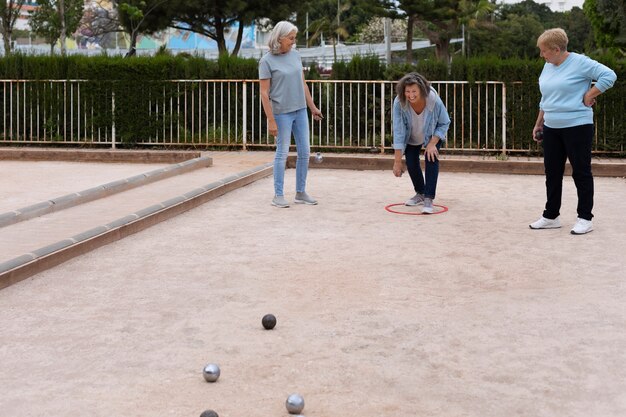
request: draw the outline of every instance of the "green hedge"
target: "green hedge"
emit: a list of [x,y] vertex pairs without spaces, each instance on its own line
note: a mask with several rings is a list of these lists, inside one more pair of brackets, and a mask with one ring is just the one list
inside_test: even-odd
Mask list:
[[214,61],[198,57],[170,56],[142,57],[136,57],[129,59],[118,57],[99,56],[95,57],[77,56],[28,56],[17,54],[0,58],[0,79],[28,79],[32,80],[55,79],[112,80],[140,81],[153,80],[194,79],[253,79],[258,78],[258,61],[254,59],[235,58],[226,56]]
[[[17,54],[0,58],[0,79],[28,79],[32,80],[55,79],[112,80],[128,81],[141,80],[206,79],[258,79],[258,60],[252,58],[222,57],[217,61],[191,56],[173,56],[163,55],[152,57],[136,57],[129,59],[118,57],[98,56],[94,57],[78,56],[30,56]],[[497,57],[463,58],[455,58],[450,66],[436,60],[421,60],[417,65],[399,64],[386,66],[375,56],[356,56],[349,62],[338,62],[333,65],[332,78],[338,80],[396,80],[409,71],[418,71],[432,81],[462,80],[469,81],[536,81],[544,62],[540,59],[502,59]],[[626,75],[626,59],[619,60],[613,56],[606,55],[593,57],[615,70],[621,81]],[[318,76],[317,71],[312,71],[313,79]]]

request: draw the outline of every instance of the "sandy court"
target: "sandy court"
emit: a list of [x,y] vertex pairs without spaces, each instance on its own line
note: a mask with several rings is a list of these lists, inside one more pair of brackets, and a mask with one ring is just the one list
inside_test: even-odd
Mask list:
[[2,179],[2,188],[0,188],[0,213],[11,211],[54,198],[105,184],[109,182],[137,175],[168,166],[169,164],[106,163],[75,162],[57,161],[30,161],[26,163],[22,161],[4,161],[0,164]]
[[[389,214],[383,206],[411,197],[410,178],[395,179],[389,171],[311,170],[308,191],[321,201],[318,206],[271,207],[272,181],[270,177],[223,196],[189,212],[0,291],[0,358],[2,362],[0,408],[1,416],[198,416],[206,408],[214,409],[222,416],[288,416],[283,403],[290,392],[300,392],[307,402],[303,414],[309,417],[452,416],[500,417],[513,416],[617,417],[626,415],[626,291],[624,287],[626,230],[626,181],[622,178],[596,178],[595,231],[585,236],[569,235],[575,218],[575,188],[570,178],[565,181],[562,215],[563,229],[534,231],[526,226],[541,214],[545,195],[542,176],[441,173],[436,203],[450,207],[449,212],[431,217]],[[207,384],[200,373],[207,362],[219,363],[223,375],[217,383]],[[261,317],[269,311],[277,316],[278,325],[272,332],[261,329]],[[286,197],[294,198],[295,170],[287,170]]]

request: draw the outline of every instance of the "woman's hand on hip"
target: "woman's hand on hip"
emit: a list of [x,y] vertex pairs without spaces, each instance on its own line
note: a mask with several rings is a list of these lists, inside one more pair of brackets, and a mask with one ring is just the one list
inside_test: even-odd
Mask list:
[[585,105],[585,106],[589,107],[593,106],[596,102],[596,98],[594,97],[592,97],[592,95],[590,92],[591,90],[585,94],[583,98],[583,102]]

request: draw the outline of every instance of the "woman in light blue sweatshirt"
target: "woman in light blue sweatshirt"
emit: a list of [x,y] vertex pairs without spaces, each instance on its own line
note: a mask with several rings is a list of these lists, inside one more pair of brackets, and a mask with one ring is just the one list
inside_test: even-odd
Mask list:
[[[394,159],[393,172],[396,177],[402,176],[402,156],[405,155],[407,168],[416,194],[405,203],[408,206],[423,205],[422,212],[428,214],[433,213],[433,201],[435,197],[439,168],[439,150],[446,136],[450,123],[449,115],[441,99],[426,79],[422,75],[412,72],[401,78],[396,87],[397,95],[393,103],[393,137]],[[425,179],[420,164],[420,151],[424,147],[425,167]]]
[[532,229],[548,229],[561,227],[559,212],[561,205],[562,185],[566,159],[569,159],[572,169],[572,176],[578,193],[577,220],[571,231],[572,234],[584,234],[593,230],[592,216],[594,185],[591,169],[591,153],[594,131],[592,106],[596,103],[596,97],[613,86],[617,75],[609,68],[583,55],[567,51],[568,37],[561,28],[547,30],[538,38],[537,45],[540,50],[540,55],[546,62],[539,78],[539,85],[542,95],[538,117],[532,133],[535,140],[542,143],[544,151],[544,164],[546,179],[547,202],[542,217],[528,226]]

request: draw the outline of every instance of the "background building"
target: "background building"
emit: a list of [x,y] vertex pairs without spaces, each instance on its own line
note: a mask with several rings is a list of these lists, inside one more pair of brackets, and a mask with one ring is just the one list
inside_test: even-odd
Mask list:
[[[550,8],[554,12],[563,12],[571,10],[574,7],[578,7],[582,9],[584,0],[535,0],[536,3],[540,4],[544,4]],[[521,0],[502,0],[502,4],[512,4],[519,3]]]

